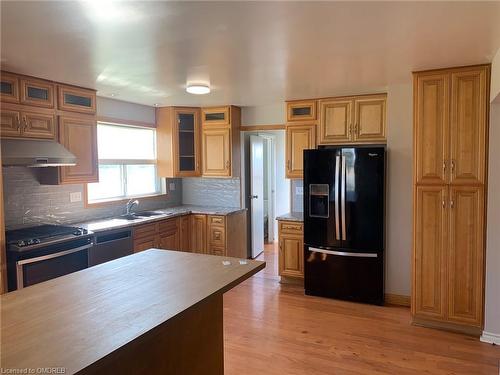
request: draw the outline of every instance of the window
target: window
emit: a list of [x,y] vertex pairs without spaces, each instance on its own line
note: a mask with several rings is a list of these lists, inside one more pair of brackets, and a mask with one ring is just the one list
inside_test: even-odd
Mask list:
[[154,129],[102,123],[98,123],[97,128],[99,168],[99,182],[88,184],[88,202],[93,203],[102,201],[123,199],[148,195],[160,194],[162,190],[160,180],[157,176],[156,165],[156,133]]

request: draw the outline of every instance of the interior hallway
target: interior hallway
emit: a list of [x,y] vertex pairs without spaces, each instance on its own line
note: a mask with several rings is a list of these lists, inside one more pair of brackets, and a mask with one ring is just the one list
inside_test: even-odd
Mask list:
[[264,254],[258,258],[267,261],[266,269],[224,295],[225,373],[231,375],[254,374],[412,374],[499,374],[500,347],[479,342],[478,338],[410,325],[410,309],[402,307],[383,307],[305,296],[301,286],[280,284],[277,272],[278,253],[277,244],[266,244]]

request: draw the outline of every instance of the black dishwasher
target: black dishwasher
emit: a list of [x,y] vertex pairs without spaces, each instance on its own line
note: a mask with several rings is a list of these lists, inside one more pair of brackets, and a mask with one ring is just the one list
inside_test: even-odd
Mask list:
[[132,232],[130,228],[113,230],[97,233],[95,237],[96,239],[95,244],[88,252],[88,259],[89,267],[116,259],[133,253],[133,249]]

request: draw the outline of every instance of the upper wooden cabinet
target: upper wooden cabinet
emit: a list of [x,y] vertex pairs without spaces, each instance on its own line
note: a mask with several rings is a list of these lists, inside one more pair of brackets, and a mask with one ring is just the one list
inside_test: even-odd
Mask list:
[[[202,108],[202,175],[206,177],[240,177],[240,134],[241,112],[240,108],[235,106],[226,106],[228,107],[206,108]],[[210,115],[218,115],[211,118]]]
[[201,172],[200,139],[200,108],[174,107],[164,107],[157,109],[156,113],[157,125],[157,144],[158,172],[161,177],[181,177],[200,176]]
[[306,124],[304,125],[286,125],[286,178],[302,178],[303,174],[303,150],[312,149],[316,148],[316,124]]
[[76,117],[69,117],[63,116],[59,118],[59,142],[77,157],[77,166],[60,167],[60,183],[83,183],[98,182],[98,165],[97,142],[97,127],[96,120],[92,117],[87,118],[82,116]]
[[19,103],[19,79],[17,75],[2,71],[0,74],[0,100],[3,102]]
[[414,107],[415,137],[415,160],[416,180],[418,184],[431,183],[440,184],[444,183],[461,184],[481,184],[485,183],[486,167],[486,141],[487,131],[489,80],[489,65],[456,69],[416,73],[414,77],[415,101]]
[[55,85],[51,82],[34,78],[28,77],[20,77],[20,103],[26,105],[43,107],[48,108],[54,108],[55,96]]
[[286,104],[287,122],[300,121],[312,121],[316,120],[316,100],[299,100],[295,101],[288,101]]
[[96,94],[95,90],[81,88],[72,86],[64,85],[58,85],[58,108],[63,111],[67,111],[91,114],[96,114]]
[[231,123],[231,115],[230,106],[225,106],[221,107],[206,107],[201,109],[203,125],[206,127],[211,125],[218,126],[225,126],[229,127]]
[[6,104],[2,106],[1,117],[1,133],[2,137],[28,138],[43,139],[56,139],[57,134],[55,116],[53,111],[36,108],[32,110],[23,110],[23,108],[31,109],[29,107]]
[[319,144],[337,144],[360,143],[384,143],[386,139],[386,94],[323,99],[319,101]]
[[349,99],[326,99],[319,102],[320,112],[319,138],[318,143],[323,144],[345,143],[349,142],[352,138],[353,108],[353,101]]

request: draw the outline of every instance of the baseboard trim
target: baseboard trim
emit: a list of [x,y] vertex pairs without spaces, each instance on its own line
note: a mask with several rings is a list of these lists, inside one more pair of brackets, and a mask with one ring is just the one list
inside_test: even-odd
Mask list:
[[439,321],[437,320],[425,319],[418,317],[413,316],[411,323],[416,326],[437,329],[459,333],[460,333],[479,338],[481,336],[482,328],[478,327],[464,325],[448,322]]
[[411,303],[411,298],[410,296],[387,293],[385,295],[385,305],[390,305],[399,306],[410,307]]
[[483,331],[481,336],[480,337],[480,341],[486,343],[497,345],[500,345],[500,334],[491,333],[489,332]]

